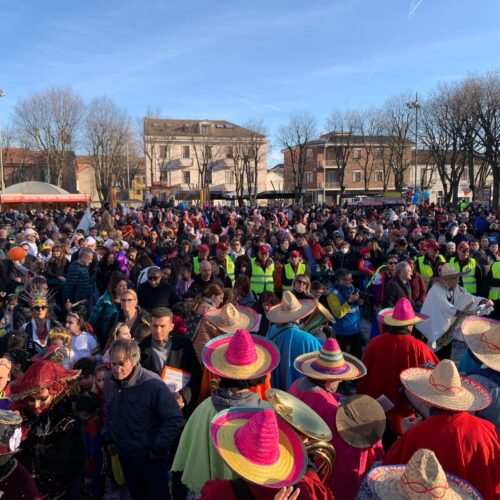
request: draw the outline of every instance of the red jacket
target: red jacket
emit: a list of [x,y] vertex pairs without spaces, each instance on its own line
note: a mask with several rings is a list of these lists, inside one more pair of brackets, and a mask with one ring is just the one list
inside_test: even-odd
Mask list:
[[500,445],[498,432],[492,423],[465,412],[451,413],[445,412],[432,416],[410,429],[399,438],[389,450],[384,461],[384,465],[393,464],[406,464],[417,449],[425,448],[432,450],[445,471],[456,475],[472,484],[483,496],[485,500],[491,500],[500,498]]
[[428,346],[421,341],[416,339],[409,334],[395,334],[387,333],[376,337],[370,340],[364,352],[363,361],[367,369],[367,375],[359,380],[357,386],[357,393],[368,395],[376,399],[383,394],[389,398],[395,406],[387,415],[393,431],[399,434],[401,433],[401,419],[413,413],[405,395],[401,391],[400,373],[407,368],[417,367],[428,362],[438,364],[439,360]]

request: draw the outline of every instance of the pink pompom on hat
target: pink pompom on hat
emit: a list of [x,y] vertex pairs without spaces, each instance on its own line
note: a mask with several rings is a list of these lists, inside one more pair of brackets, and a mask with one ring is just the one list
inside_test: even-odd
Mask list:
[[378,320],[382,323],[392,326],[409,326],[417,324],[429,319],[428,316],[415,313],[410,301],[406,298],[399,299],[394,308],[387,308],[380,311],[378,315]]
[[212,419],[210,431],[213,443],[217,451],[226,464],[241,477],[252,483],[272,488],[279,488],[297,483],[305,474],[308,462],[307,453],[301,439],[285,421],[278,419],[274,411],[270,409],[252,408],[230,408],[219,413]]
[[265,375],[275,369],[280,360],[279,351],[273,343],[263,337],[250,335],[248,330],[241,329],[232,334],[218,336],[207,343],[202,352],[202,361],[207,369],[211,372],[222,377],[240,380],[252,380]]
[[320,351],[303,354],[295,359],[294,364],[295,369],[301,373],[313,379],[324,380],[353,380],[364,376],[367,372],[365,365],[357,358],[341,351],[336,339],[328,338]]

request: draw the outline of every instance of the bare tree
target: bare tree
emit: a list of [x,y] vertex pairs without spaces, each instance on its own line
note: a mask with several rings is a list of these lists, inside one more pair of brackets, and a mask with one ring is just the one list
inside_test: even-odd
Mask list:
[[414,118],[414,114],[412,110],[408,109],[406,103],[412,100],[409,95],[402,94],[391,98],[387,100],[383,108],[385,133],[388,137],[387,146],[388,152],[383,152],[390,158],[390,165],[394,178],[396,191],[402,191],[404,186],[404,179],[406,171],[410,165],[411,155],[410,144],[411,128]]
[[218,141],[211,133],[211,126],[204,127],[202,123],[196,123],[192,124],[186,124],[185,126],[190,134],[190,141],[193,147],[194,159],[198,171],[199,187],[203,194],[203,201],[210,201],[210,186],[212,182],[212,174],[214,169],[219,166],[222,160],[224,159],[227,146]]
[[363,147],[363,152],[359,162],[360,167],[363,172],[364,188],[368,192],[374,169],[374,164],[376,152],[380,147],[383,140],[382,134],[383,132],[383,121],[379,110],[372,109],[359,116],[359,139],[360,143]]
[[440,85],[431,95],[429,99],[423,106],[420,137],[434,159],[437,171],[442,182],[445,202],[457,202],[459,184],[466,165],[464,152],[463,129],[467,115],[461,93],[457,85]]
[[108,97],[94,98],[88,106],[85,117],[83,134],[85,146],[89,155],[92,159],[92,165],[95,172],[96,186],[100,200],[103,205],[109,200],[111,189],[119,184],[119,180],[123,175],[126,168],[126,147],[132,136],[131,123],[126,112],[117,107],[115,103]]
[[46,180],[61,186],[64,165],[67,152],[74,150],[77,141],[78,127],[83,116],[84,108],[82,100],[73,90],[63,87],[54,87],[43,91],[37,92],[26,98],[19,101],[14,110],[14,125],[19,136],[23,137],[30,149],[43,151],[46,161]]
[[233,167],[235,182],[235,191],[239,206],[244,205],[245,176],[248,171],[248,166],[250,161],[248,145],[244,142],[237,142],[232,145]]
[[481,77],[470,77],[464,83],[473,98],[473,104],[474,114],[477,120],[477,136],[478,142],[477,155],[484,158],[490,166],[493,176],[493,196],[492,205],[495,209],[499,206],[500,196],[500,72],[493,72]]
[[248,146],[244,158],[245,175],[250,202],[253,206],[256,202],[256,196],[258,191],[259,173],[259,167],[261,163],[266,161],[267,155],[267,144],[266,137],[267,133],[263,121],[259,120],[250,120],[243,126],[251,132],[247,142]]
[[326,140],[326,148],[333,147],[335,162],[339,173],[340,197],[342,199],[345,188],[345,171],[350,157],[353,151],[353,148],[356,143],[356,133],[358,133],[361,127],[362,119],[359,113],[355,111],[349,111],[343,112],[335,111],[327,118],[326,127],[330,132]]
[[313,138],[316,133],[317,126],[316,121],[312,114],[305,112],[296,112],[291,115],[287,124],[280,127],[278,131],[277,139],[278,143],[288,157],[288,161],[291,169],[292,185],[295,194],[294,199],[295,203],[300,202],[303,194],[303,184],[306,162],[307,164],[307,149],[309,141]]
[[[165,119],[161,110],[155,110],[149,107],[145,117],[138,119],[137,124],[138,137],[140,146],[149,166],[149,171],[147,177],[149,177],[149,184],[162,180],[162,172],[167,168],[171,158],[171,148],[175,135],[173,129],[173,123]],[[160,173],[159,177],[156,172]]]

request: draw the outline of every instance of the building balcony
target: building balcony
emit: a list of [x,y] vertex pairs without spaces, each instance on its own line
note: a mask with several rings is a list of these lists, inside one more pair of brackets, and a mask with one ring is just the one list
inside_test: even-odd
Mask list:
[[338,181],[334,181],[336,182],[323,182],[320,187],[323,189],[340,189],[340,182]]

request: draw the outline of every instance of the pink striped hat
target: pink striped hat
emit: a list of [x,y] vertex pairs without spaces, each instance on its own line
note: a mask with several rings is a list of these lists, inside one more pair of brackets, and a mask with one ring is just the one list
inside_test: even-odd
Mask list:
[[294,364],[295,369],[301,373],[313,379],[324,380],[353,380],[363,377],[367,372],[365,365],[357,358],[341,351],[337,340],[333,338],[328,338],[320,351],[303,354],[295,359]]

